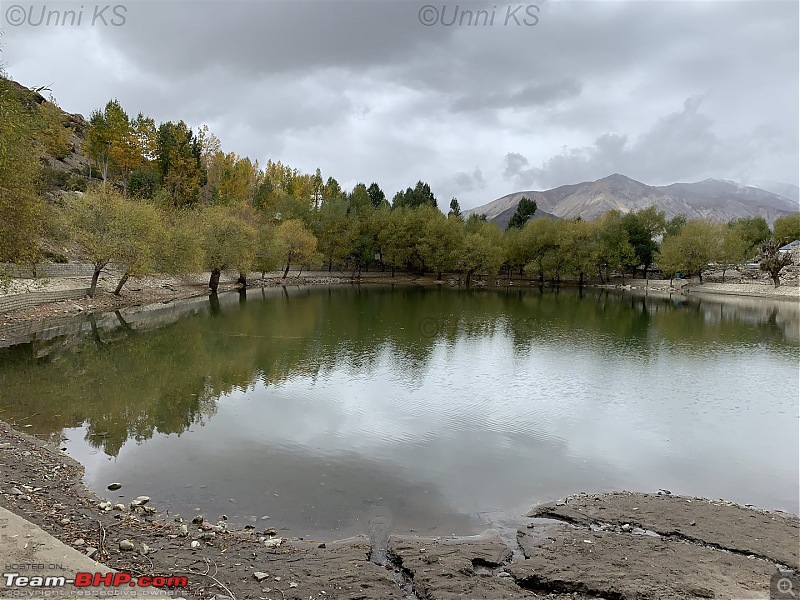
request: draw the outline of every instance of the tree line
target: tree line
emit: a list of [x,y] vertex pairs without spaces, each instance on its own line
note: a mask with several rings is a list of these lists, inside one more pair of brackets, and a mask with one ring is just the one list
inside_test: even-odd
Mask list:
[[87,173],[75,173],[66,186],[80,192],[44,202],[42,157],[67,155],[71,132],[55,102],[36,102],[8,81],[0,79],[0,261],[32,263],[41,258],[40,237],[77,243],[94,267],[92,294],[103,269],[111,263],[123,270],[115,292],[120,293],[129,278],[155,272],[180,274],[210,272],[209,288],[216,291],[223,270],[238,270],[240,283],[247,285],[247,273],[300,268],[345,268],[357,273],[376,264],[385,269],[432,273],[458,272],[469,286],[475,276],[504,273],[557,282],[567,277],[582,283],[589,278],[607,282],[613,275],[642,275],[656,268],[670,278],[676,274],[700,275],[710,262],[726,270],[769,250],[760,260],[777,285],[783,255],[777,252],[778,243],[800,238],[800,213],[777,219],[772,232],[763,217],[748,217],[725,223],[676,217],[670,220],[655,206],[625,215],[613,210],[594,221],[535,218],[536,202],[523,197],[505,232],[479,214],[464,219],[457,198],[451,199],[449,213],[443,214],[429,185],[422,181],[395,194],[390,202],[378,183],[360,183],[346,191],[334,177],[303,173],[278,161],[264,164],[222,150],[220,141],[205,127],[195,132],[182,121],[159,123],[141,113],[132,119],[115,99],[92,113],[87,123],[82,150],[92,161]]

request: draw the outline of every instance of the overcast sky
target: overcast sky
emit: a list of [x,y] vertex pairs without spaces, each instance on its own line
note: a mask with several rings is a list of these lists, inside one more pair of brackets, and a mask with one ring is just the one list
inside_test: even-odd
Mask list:
[[[28,86],[49,85],[64,110],[88,114],[115,96],[132,116],[141,111],[159,121],[182,119],[195,128],[205,123],[222,140],[223,148],[265,162],[269,157],[311,173],[318,167],[350,189],[355,183],[377,181],[389,196],[421,179],[429,182],[443,209],[454,195],[467,209],[512,192],[596,179],[617,172],[656,185],[715,177],[751,183],[767,180],[798,184],[798,3],[794,1],[593,1],[551,0],[534,4],[378,0],[128,1],[106,4],[6,0],[0,5],[4,64],[10,76]],[[38,23],[44,11],[73,11],[63,23]]]

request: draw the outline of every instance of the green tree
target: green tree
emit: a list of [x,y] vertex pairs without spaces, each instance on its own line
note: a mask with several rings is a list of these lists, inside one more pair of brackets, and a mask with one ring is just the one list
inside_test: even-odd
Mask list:
[[159,176],[159,183],[172,205],[178,207],[194,205],[199,199],[201,187],[205,184],[205,175],[201,167],[201,144],[184,122],[177,123],[169,122],[162,123],[157,130],[156,148],[157,156],[156,162]]
[[37,193],[36,185],[41,173],[40,154],[30,114],[21,101],[12,82],[0,76],[0,145],[0,261],[36,263],[39,253],[39,237],[42,225],[43,202]]
[[73,199],[68,208],[68,219],[72,238],[77,242],[94,267],[89,296],[94,298],[99,277],[103,269],[119,255],[121,242],[119,229],[120,217],[124,210],[124,203],[122,197],[110,187],[101,186],[88,191],[80,197]]
[[470,229],[465,228],[465,234],[461,240],[461,244],[454,249],[452,254],[456,269],[465,275],[465,285],[470,286],[472,277],[477,274],[496,275],[505,259],[503,248],[503,242],[502,233],[496,225],[475,219]]
[[355,218],[348,217],[348,202],[340,196],[332,199],[323,201],[319,209],[314,216],[314,232],[318,240],[318,248],[331,271],[334,262],[338,264],[350,255],[358,229],[355,225]]
[[722,281],[725,282],[725,274],[727,270],[741,264],[745,261],[748,248],[747,241],[740,234],[739,228],[725,227],[720,230],[721,239],[718,245],[718,252],[715,260],[722,269]]
[[96,110],[91,113],[89,120],[84,143],[85,150],[98,169],[104,182],[108,179],[110,169],[116,168],[122,171],[130,168],[135,160],[136,149],[131,133],[129,117],[117,99],[111,99],[102,110]]
[[372,200],[367,189],[366,185],[362,183],[357,183],[353,190],[348,196],[348,213],[353,214],[359,214],[373,208]]
[[720,255],[720,246],[722,242],[721,224],[705,219],[698,219],[686,222],[678,234],[664,239],[658,263],[659,267],[662,271],[680,271],[688,275],[697,274],[702,284],[702,271],[707,268],[708,264]]
[[131,276],[141,276],[154,272],[156,264],[156,253],[165,236],[164,228],[159,212],[152,204],[133,201],[122,200],[119,205],[112,227],[117,238],[115,254],[113,259],[116,266],[122,268],[123,274],[114,292],[115,295],[120,295],[122,288]]
[[285,267],[283,278],[287,277],[291,264],[298,264],[302,266],[313,262],[317,252],[317,239],[311,231],[307,229],[303,222],[297,219],[291,219],[283,222],[278,226],[276,236],[280,250],[280,254]]
[[680,214],[673,217],[673,218],[666,222],[665,228],[664,237],[674,236],[678,234],[683,226],[687,221],[687,219],[685,215]]
[[436,274],[437,280],[441,280],[442,273],[454,268],[453,249],[459,247],[463,236],[463,226],[461,220],[453,215],[446,217],[437,209],[430,207],[418,209],[419,215],[422,219],[421,228],[416,246],[423,263],[426,267]]
[[537,205],[536,201],[523,196],[520,200],[514,213],[509,221],[508,228],[523,228],[525,225],[535,213],[537,209]]
[[378,235],[378,242],[381,250],[382,258],[391,268],[394,277],[396,269],[404,269],[411,259],[414,251],[415,241],[415,233],[411,226],[411,210],[407,207],[399,207],[385,213]]
[[594,262],[602,282],[604,281],[603,277],[605,273],[605,281],[610,280],[611,271],[622,271],[626,265],[630,265],[635,259],[635,252],[628,239],[628,235],[622,221],[622,215],[617,211],[609,211],[598,220],[595,232],[596,242],[594,250]]
[[740,234],[747,243],[748,248],[747,253],[749,254],[758,252],[763,242],[770,238],[771,234],[770,229],[765,219],[759,215],[752,217],[744,217],[731,221],[728,225],[739,230]]
[[234,207],[210,206],[197,213],[199,221],[199,235],[201,242],[204,268],[210,270],[209,287],[213,294],[217,292],[221,272],[229,268],[238,270],[239,274],[249,272],[255,262],[258,233],[255,227],[240,216]]
[[448,216],[462,217],[462,215],[459,203],[456,197],[453,197],[450,202],[450,210]]
[[370,199],[373,208],[377,209],[381,207],[388,204],[384,192],[376,182],[372,182],[367,189]]
[[665,212],[653,206],[641,210],[628,213],[622,217],[622,224],[627,233],[628,240],[633,249],[635,259],[632,268],[642,268],[646,275],[653,262],[658,246],[656,239],[664,234],[666,226]]
[[774,223],[774,237],[784,245],[800,238],[800,212],[796,212],[789,215],[778,217]]
[[428,184],[419,180],[414,188],[409,188],[404,192],[398,192],[393,199],[392,208],[415,208],[419,206],[429,205],[437,208],[437,201]]

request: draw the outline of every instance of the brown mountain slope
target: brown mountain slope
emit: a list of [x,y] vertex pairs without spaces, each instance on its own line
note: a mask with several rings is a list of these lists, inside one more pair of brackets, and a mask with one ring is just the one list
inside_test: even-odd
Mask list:
[[795,201],[759,188],[740,185],[733,181],[709,179],[693,183],[677,183],[665,186],[650,186],[620,174],[614,174],[596,181],[562,186],[551,190],[515,192],[480,207],[464,211],[467,216],[471,214],[486,214],[488,219],[495,221],[502,226],[500,215],[506,213],[512,214],[523,195],[535,200],[540,210],[561,218],[571,218],[580,217],[587,220],[595,219],[610,210],[618,210],[625,213],[642,209],[654,205],[665,211],[668,218],[682,213],[690,218],[710,218],[723,221],[744,217],[761,215],[770,223],[779,216],[796,211],[800,208]]

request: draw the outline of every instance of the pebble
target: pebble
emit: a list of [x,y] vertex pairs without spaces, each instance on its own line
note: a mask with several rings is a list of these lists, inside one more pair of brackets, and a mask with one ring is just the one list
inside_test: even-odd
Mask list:
[[133,501],[142,505],[146,504],[150,501],[150,497],[146,496],[139,496]]
[[112,491],[120,489],[122,486],[122,484],[117,482],[113,482],[115,483],[110,483],[107,487],[107,489]]
[[66,525],[70,523],[71,522],[70,518],[66,517],[59,521],[61,525]]
[[23,493],[20,489],[16,487],[12,487],[10,490],[10,494],[17,496],[22,495],[23,495]]
[[267,540],[264,543],[267,548],[275,548],[279,546],[283,542],[282,538],[275,538]]
[[119,542],[119,549],[122,551],[131,551],[135,549],[135,545],[129,540],[126,539]]
[[629,532],[632,530],[632,526],[630,524],[626,523],[622,525],[621,529],[625,532]]
[[183,536],[184,537],[188,535],[188,528],[186,524],[181,524],[179,527],[179,535]]
[[199,548],[201,544],[200,543],[199,541],[195,540],[191,542],[190,546],[193,548]]
[[125,506],[125,505],[121,503],[116,503],[118,504],[114,504],[112,507],[113,510],[124,511],[126,507]]
[[91,558],[97,553],[98,549],[90,546],[85,548],[85,554],[90,558]]
[[212,531],[202,533],[200,538],[206,541],[211,541],[215,538],[216,534],[216,533]]
[[85,544],[85,540],[81,538],[79,538],[72,542],[72,545],[77,547],[78,546],[82,546]]
[[277,534],[277,530],[275,528],[269,527],[271,528],[266,528],[264,531],[264,535],[270,536],[274,536]]
[[260,582],[265,579],[269,578],[269,574],[268,574],[264,572],[257,571],[253,573],[254,578],[259,582]]
[[192,523],[195,524],[202,524],[204,521],[204,517],[201,515],[197,515],[192,519]]

